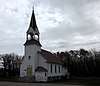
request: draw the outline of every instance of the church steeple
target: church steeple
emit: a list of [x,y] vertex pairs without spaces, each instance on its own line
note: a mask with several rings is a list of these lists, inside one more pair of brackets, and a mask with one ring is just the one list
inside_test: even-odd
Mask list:
[[36,22],[34,11],[34,9],[33,9],[30,23],[29,27],[26,33],[27,35],[26,36],[27,40],[26,38],[26,43],[23,45],[35,45],[33,44],[40,46],[41,46],[40,42],[39,41],[39,32]]
[[39,32],[36,22],[34,11],[34,9],[33,9],[30,23],[29,28],[27,31],[27,40],[31,40],[34,39],[39,41]]

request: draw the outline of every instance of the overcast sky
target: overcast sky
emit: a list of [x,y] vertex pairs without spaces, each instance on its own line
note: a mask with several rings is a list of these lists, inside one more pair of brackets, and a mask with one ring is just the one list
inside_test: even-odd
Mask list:
[[91,49],[96,48],[94,49],[100,50],[100,0],[0,0],[0,53],[11,53],[13,52],[22,55],[24,54],[24,49],[23,45],[25,42],[26,32],[29,26],[32,10],[33,4],[34,6],[35,12],[37,25],[39,29],[40,33],[40,41],[42,45],[43,48],[53,52],[58,51],[63,51],[67,50],[84,48],[87,49]]

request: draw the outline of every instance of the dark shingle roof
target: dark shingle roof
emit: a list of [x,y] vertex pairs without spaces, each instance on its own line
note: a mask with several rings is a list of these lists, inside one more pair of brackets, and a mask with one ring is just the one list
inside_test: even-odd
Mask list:
[[59,59],[52,54],[51,52],[41,49],[41,52],[39,52],[47,61],[48,63],[61,64],[63,63],[59,60],[61,59]]
[[48,70],[41,66],[39,66],[34,70],[37,72],[47,72]]

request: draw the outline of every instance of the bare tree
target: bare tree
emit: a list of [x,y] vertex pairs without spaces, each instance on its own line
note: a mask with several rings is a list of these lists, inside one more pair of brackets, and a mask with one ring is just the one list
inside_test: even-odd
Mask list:
[[2,55],[3,61],[4,70],[4,74],[7,76],[12,76],[20,74],[19,73],[20,66],[21,60],[21,56],[15,55],[17,54],[11,53],[13,54],[6,54]]

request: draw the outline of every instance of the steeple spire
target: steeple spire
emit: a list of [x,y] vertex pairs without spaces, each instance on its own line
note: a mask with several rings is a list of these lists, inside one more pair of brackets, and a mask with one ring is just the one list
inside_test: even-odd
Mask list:
[[35,30],[37,27],[35,16],[34,11],[34,7],[32,13],[30,24],[31,25],[29,27],[33,28]]
[[[39,42],[39,32],[36,22],[34,11],[34,9],[33,7],[31,19],[29,27],[28,31],[27,29],[27,40],[32,39],[37,39]],[[30,39],[28,36],[28,35],[30,35]]]

